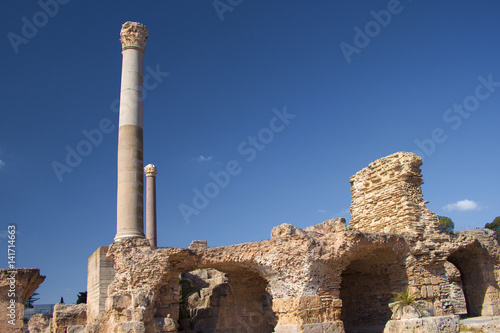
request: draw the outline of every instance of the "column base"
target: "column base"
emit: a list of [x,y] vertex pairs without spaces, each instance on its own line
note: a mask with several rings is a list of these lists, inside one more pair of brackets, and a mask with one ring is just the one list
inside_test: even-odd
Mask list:
[[131,233],[129,234],[123,234],[119,235],[117,234],[114,239],[115,242],[118,241],[129,238],[141,238],[145,239],[145,238],[144,234],[136,233]]

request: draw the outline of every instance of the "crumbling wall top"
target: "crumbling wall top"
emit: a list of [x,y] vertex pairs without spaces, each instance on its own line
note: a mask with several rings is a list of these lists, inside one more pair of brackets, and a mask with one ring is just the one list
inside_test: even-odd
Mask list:
[[423,184],[420,168],[422,160],[418,155],[406,152],[398,152],[370,163],[367,167],[358,172],[350,178],[352,199],[351,210],[352,219],[350,223],[350,227],[366,232],[404,232],[419,231],[423,228],[422,221],[422,216],[430,213],[425,207],[420,185]]

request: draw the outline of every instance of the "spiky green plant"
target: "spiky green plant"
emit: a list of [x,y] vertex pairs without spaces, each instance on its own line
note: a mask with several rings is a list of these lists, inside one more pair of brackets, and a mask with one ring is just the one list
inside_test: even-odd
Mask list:
[[404,291],[399,293],[395,292],[392,292],[395,296],[392,301],[393,303],[392,307],[394,308],[394,312],[398,311],[401,308],[403,308],[407,306],[412,306],[418,309],[422,307],[417,300],[418,292],[412,293],[410,293],[410,291],[409,287]]

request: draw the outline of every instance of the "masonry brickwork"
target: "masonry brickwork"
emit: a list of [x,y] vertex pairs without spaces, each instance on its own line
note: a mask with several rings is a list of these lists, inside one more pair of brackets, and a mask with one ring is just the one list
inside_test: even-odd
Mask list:
[[395,232],[399,233],[410,232],[422,232],[425,228],[425,224],[422,219],[428,211],[425,206],[421,189],[422,179],[420,168],[422,161],[420,157],[411,153],[399,152],[373,162],[350,178],[352,199],[351,210],[352,221],[348,224],[354,229],[366,232]]
[[[204,241],[196,241],[188,248],[154,247],[144,238],[126,238],[98,250],[101,257],[105,251],[107,261],[113,263],[114,277],[107,282],[106,295],[100,295],[105,304],[104,309],[96,308],[101,302],[94,301],[87,306],[87,313],[99,313],[87,317],[86,332],[184,332],[279,332],[383,332],[385,325],[390,333],[410,324],[392,320],[389,305],[394,293],[409,289],[436,319],[420,319],[426,325],[456,326],[455,313],[466,313],[471,316],[500,316],[500,248],[493,231],[485,229],[446,233],[440,232],[437,226],[437,216],[426,208],[420,188],[422,177],[420,173],[421,158],[411,153],[397,153],[376,161],[352,177],[352,220],[348,226],[343,218],[328,220],[304,229],[285,223],[272,229],[270,239],[260,241],[220,247],[207,247]],[[80,329],[81,324],[68,328]]]

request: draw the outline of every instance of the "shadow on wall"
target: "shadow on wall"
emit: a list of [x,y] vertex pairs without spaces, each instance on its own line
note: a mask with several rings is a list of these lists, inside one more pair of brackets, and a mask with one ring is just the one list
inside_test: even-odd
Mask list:
[[345,333],[356,332],[382,332],[388,320],[390,320],[392,314],[389,305],[394,296],[392,292],[401,290],[405,288],[408,282],[404,263],[391,249],[382,248],[371,251],[364,252],[352,259],[343,271],[341,275],[341,281],[340,296],[342,303],[341,319],[344,323]]
[[496,281],[494,271],[494,259],[485,251],[477,241],[467,246],[459,249],[449,255],[447,260],[454,265],[459,270],[462,282],[466,305],[467,313],[468,317],[483,316],[491,316],[498,312],[499,305],[494,301],[500,296],[500,289]]
[[179,332],[185,333],[226,331],[272,333],[278,320],[272,310],[272,298],[266,290],[267,281],[252,271],[239,269],[225,273],[212,268],[206,268],[180,274],[179,281]]

